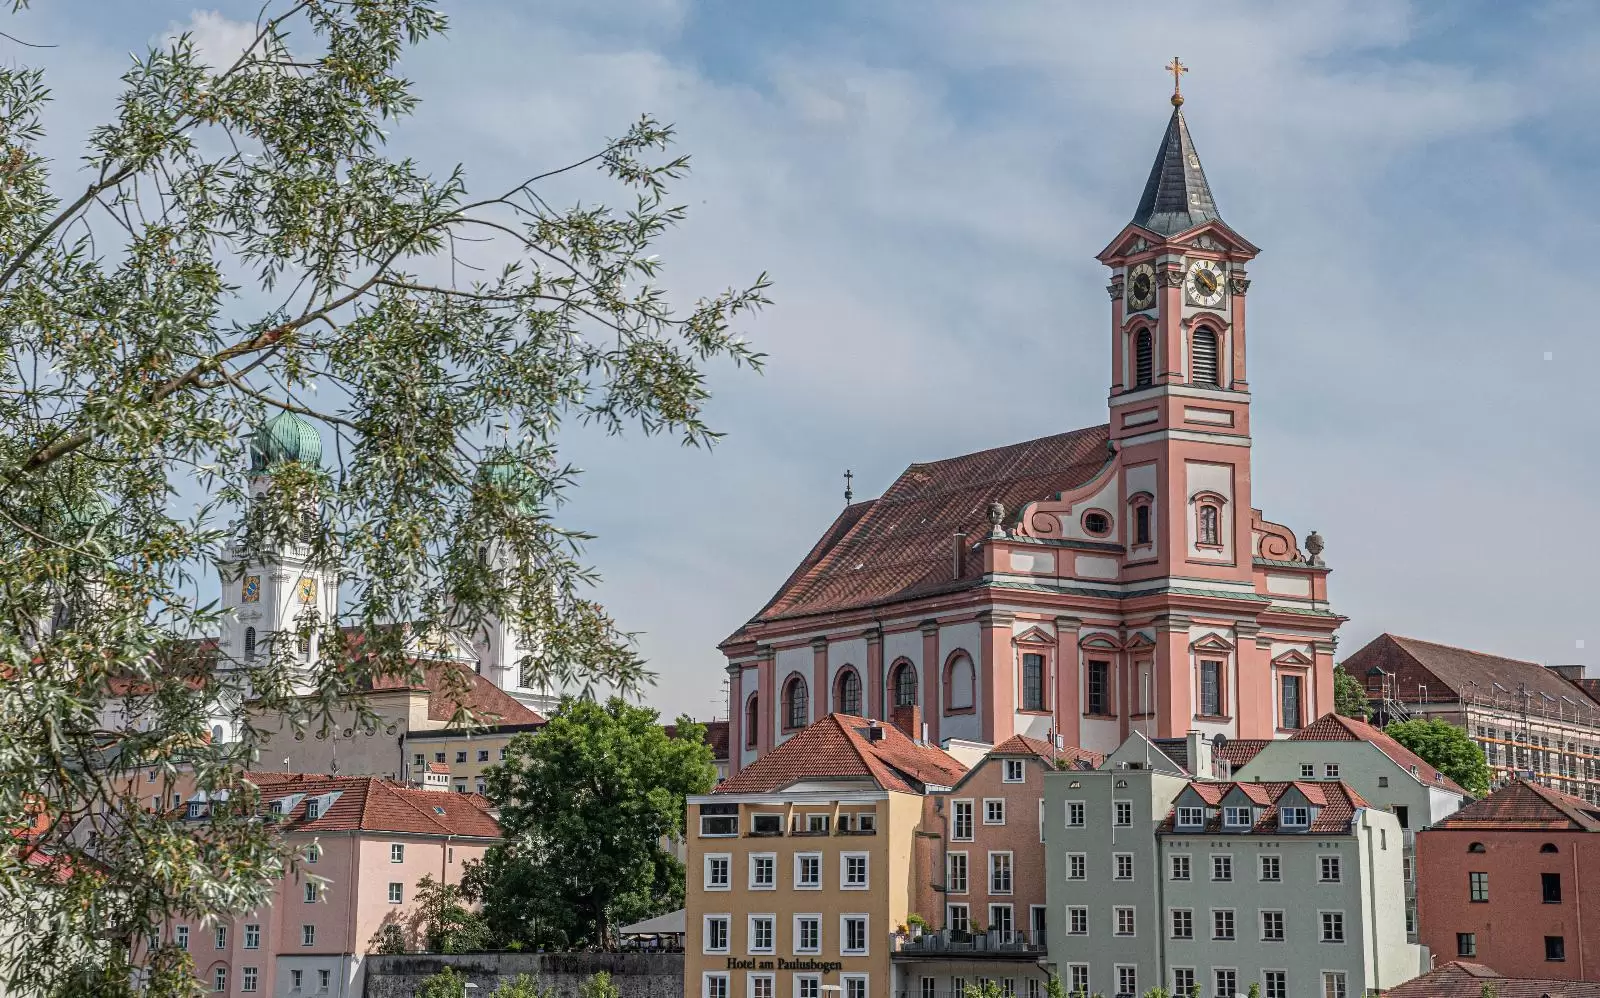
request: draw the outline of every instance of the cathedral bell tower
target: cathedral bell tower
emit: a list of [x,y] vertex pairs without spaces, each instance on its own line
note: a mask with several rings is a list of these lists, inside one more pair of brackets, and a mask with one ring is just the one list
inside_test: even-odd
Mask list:
[[1259,251],[1222,221],[1184,117],[1177,77],[1186,70],[1174,58],[1173,110],[1133,219],[1097,258],[1110,268],[1111,328],[1110,440],[1121,453],[1129,532],[1124,580],[1182,577],[1248,584],[1251,580],[1250,401],[1246,368],[1245,294],[1250,284],[1243,266]]

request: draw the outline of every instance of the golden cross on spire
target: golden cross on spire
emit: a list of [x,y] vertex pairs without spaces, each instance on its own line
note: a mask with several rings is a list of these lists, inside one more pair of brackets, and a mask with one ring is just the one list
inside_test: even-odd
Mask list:
[[1174,90],[1170,101],[1175,107],[1181,106],[1184,101],[1181,91],[1181,74],[1189,72],[1189,68],[1183,65],[1177,56],[1174,56],[1171,62],[1164,68],[1173,75],[1174,83]]

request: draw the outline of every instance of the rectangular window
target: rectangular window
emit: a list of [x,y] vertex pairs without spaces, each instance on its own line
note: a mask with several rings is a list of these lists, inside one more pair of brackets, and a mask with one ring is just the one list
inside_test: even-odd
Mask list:
[[990,874],[989,879],[989,894],[1010,894],[1012,890],[1012,854],[1008,852],[989,853]]
[[1327,780],[1336,780],[1340,778],[1340,765],[1333,763],[1328,763],[1324,765],[1324,775]]
[[751,854],[749,861],[749,884],[751,890],[772,890],[776,888],[775,864],[775,854]]
[[1456,933],[1457,956],[1470,957],[1476,956],[1476,948],[1475,933]]
[[1232,855],[1213,855],[1212,860],[1212,880],[1222,882],[1232,881]]
[[302,985],[302,981],[303,971],[298,969],[292,969],[290,973],[291,991],[297,991],[301,989]]
[[1126,880],[1130,881],[1134,879],[1134,859],[1132,854],[1120,853],[1114,855],[1114,868],[1113,875],[1115,880]]
[[770,915],[751,915],[748,919],[748,952],[752,954],[769,954],[774,952],[775,944],[775,918]]
[[1344,972],[1326,971],[1322,973],[1323,981],[1323,998],[1348,998],[1346,975]]
[[325,968],[318,971],[319,993],[328,993],[329,987],[331,972]]
[[1089,661],[1086,680],[1087,706],[1087,714],[1104,716],[1110,714],[1109,687],[1109,663],[1105,661]]
[[1340,856],[1321,856],[1320,861],[1320,878],[1321,882],[1329,883],[1340,882],[1341,878],[1341,867]]
[[1005,799],[985,799],[984,804],[984,825],[1005,825]]
[[795,952],[801,954],[817,954],[821,952],[821,943],[820,932],[821,916],[813,914],[795,916]]
[[704,862],[704,888],[709,891],[725,891],[731,889],[731,856],[724,854],[706,855]]
[[1088,934],[1088,908],[1084,906],[1069,906],[1068,911],[1067,931],[1069,935],[1077,935],[1082,936]]
[[259,949],[260,945],[260,928],[259,924],[246,924],[244,927],[244,937],[243,948],[249,950]]
[[1013,907],[1009,904],[991,904],[989,908],[989,922],[987,928],[1000,942],[1010,942],[1014,937]]
[[458,764],[463,764],[467,762],[468,758],[468,754],[466,750],[457,750],[455,757],[455,762]]
[[315,903],[319,900],[320,892],[318,883],[314,881],[309,881],[304,886],[303,898],[304,902],[309,904]]
[[1274,855],[1264,855],[1259,858],[1260,868],[1260,881],[1265,882],[1281,882],[1281,857]]
[[1043,654],[1025,653],[1022,657],[1022,688],[1021,709],[1025,711],[1044,711],[1044,658]]
[[218,925],[214,931],[214,948],[218,950],[223,950],[227,949],[228,937],[228,930],[226,926]]
[[1271,942],[1279,942],[1285,940],[1284,921],[1284,912],[1274,910],[1264,910],[1260,912],[1261,922],[1261,940]]
[[841,984],[843,988],[842,998],[868,998],[868,979],[867,975],[845,976],[841,975]]
[[920,992],[921,998],[939,998],[937,986],[937,978],[924,976],[920,980]]
[[1281,818],[1280,822],[1283,827],[1290,827],[1303,828],[1309,826],[1309,809],[1301,806],[1285,806],[1280,809]]
[[1175,854],[1170,857],[1170,879],[1176,881],[1189,881],[1191,877],[1191,857],[1186,854]]
[[1174,998],[1190,998],[1196,985],[1195,968],[1173,968]]
[[1342,912],[1321,912],[1321,924],[1322,928],[1321,939],[1323,943],[1341,943],[1345,942],[1344,931],[1344,921]]
[[1212,939],[1217,940],[1235,940],[1235,912],[1231,909],[1217,909],[1212,911],[1213,917],[1213,932]]
[[1237,989],[1237,975],[1234,969],[1215,969],[1214,978],[1217,998],[1234,998],[1239,993]]
[[868,937],[867,933],[868,919],[865,914],[841,916],[841,955],[866,955],[868,951]]
[[947,854],[947,866],[946,887],[947,893],[965,894],[969,890],[968,883],[968,854],[964,852],[952,852]]
[[1067,880],[1086,880],[1086,853],[1068,853],[1067,858]]
[[256,992],[258,983],[258,968],[252,967],[243,967],[241,973],[241,990],[244,992]]
[[973,802],[969,800],[960,800],[952,802],[953,814],[953,827],[952,838],[957,841],[972,841],[974,832],[973,821]]
[[1085,804],[1081,801],[1066,801],[1066,827],[1085,827]]
[[717,804],[713,805],[701,805],[700,816],[700,837],[733,837],[739,835],[738,805]]
[[1114,825],[1121,827],[1128,827],[1132,825],[1132,802],[1123,800],[1114,801]]
[[1564,941],[1564,936],[1544,936],[1545,960],[1551,962],[1560,962],[1565,960]]
[[947,904],[947,925],[951,932],[965,933],[969,931],[970,925],[969,905],[962,903]]
[[402,863],[404,859],[405,848],[404,844],[398,843],[392,843],[390,847],[390,863]]
[[729,953],[730,933],[730,919],[728,915],[706,915],[703,920],[704,927],[703,948],[705,953],[710,954]]
[[219,967],[215,969],[213,979],[213,992],[227,992],[227,986],[228,972],[226,967]]
[[1090,981],[1089,964],[1069,964],[1068,969],[1068,975],[1070,983],[1070,993],[1075,994],[1090,994]]
[[1171,938],[1176,939],[1193,939],[1193,918],[1192,911],[1188,909],[1173,909],[1170,914],[1171,918]]
[[1301,707],[1301,677],[1297,675],[1284,675],[1280,681],[1280,726],[1286,729],[1298,729],[1302,726]]
[[400,882],[388,882],[388,901],[392,904],[400,904],[403,900],[403,884]]
[[1224,808],[1224,826],[1234,828],[1247,828],[1253,824],[1251,807],[1229,806]]
[[1207,716],[1222,716],[1222,673],[1223,665],[1222,661],[1204,660],[1200,662],[1200,714]]
[[1047,907],[1043,905],[1031,905],[1030,910],[1030,927],[1036,941],[1040,943],[1044,941],[1047,927],[1046,920]]
[[1006,759],[1003,765],[1003,782],[1010,783],[1020,783],[1025,781],[1025,760]]
[[1286,972],[1279,970],[1266,970],[1264,974],[1264,998],[1288,998],[1288,994],[1286,978]]
[[1176,822],[1179,827],[1199,827],[1204,825],[1205,819],[1204,807],[1186,806],[1177,807],[1177,815]]
[[[821,998],[821,979],[815,975],[801,975],[796,977],[796,998]],[[923,981],[931,981],[931,978],[927,978]]]
[[1114,934],[1118,936],[1135,936],[1135,909],[1130,906],[1116,906],[1114,910]]
[[749,998],[776,998],[775,977],[770,974],[749,974],[748,979],[748,988]]
[[841,888],[847,890],[864,890],[868,888],[868,853],[846,853],[841,855]]
[[782,814],[758,813],[752,815],[751,830],[752,835],[760,836],[781,835],[783,831],[783,818]]
[[1300,764],[1300,775],[1302,779],[1315,779],[1315,764],[1305,763]]
[[1469,897],[1471,903],[1485,903],[1489,900],[1488,887],[1488,872],[1469,872]]
[[1116,969],[1118,984],[1118,994],[1132,996],[1138,994],[1136,969],[1134,966],[1118,965]]
[[301,945],[304,947],[311,947],[315,945],[316,939],[316,925],[304,924],[302,927],[302,941]]
[[1543,903],[1550,904],[1559,904],[1562,900],[1561,877],[1560,873],[1541,873],[1541,886]]
[[424,753],[414,753],[413,767],[420,772],[426,765]]

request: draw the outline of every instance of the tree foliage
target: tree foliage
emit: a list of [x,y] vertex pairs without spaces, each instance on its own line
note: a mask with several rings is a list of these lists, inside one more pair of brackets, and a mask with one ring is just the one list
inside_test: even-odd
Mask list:
[[1384,731],[1473,795],[1488,794],[1493,777],[1482,750],[1462,729],[1440,719],[1416,719],[1389,725]]
[[489,933],[484,917],[469,905],[460,884],[441,883],[425,875],[418,883],[413,911],[414,935],[424,950],[435,953],[465,953],[485,949],[489,941]]
[[508,746],[505,760],[487,773],[487,793],[498,809],[505,841],[467,872],[468,889],[482,904],[491,928],[502,943],[516,940],[560,946],[610,946],[613,926],[673,911],[683,905],[683,868],[666,844],[682,838],[686,795],[708,792],[715,782],[715,770],[702,725],[681,717],[669,738],[655,711],[614,698],[607,703],[568,698],[540,732],[518,735]]
[[[104,122],[83,138],[83,156],[52,163],[38,152],[50,121],[46,74],[19,55],[0,67],[0,464],[0,817],[12,845],[0,851],[0,920],[22,930],[0,938],[0,973],[13,993],[58,991],[93,974],[99,994],[126,992],[139,969],[174,967],[173,947],[145,949],[167,922],[250,911],[266,902],[293,861],[241,773],[270,748],[247,721],[237,740],[210,738],[216,712],[249,697],[258,711],[316,735],[347,710],[374,724],[359,695],[381,676],[418,677],[409,635],[472,637],[490,613],[537,639],[520,666],[530,681],[634,687],[649,677],[626,635],[588,593],[580,533],[556,518],[574,475],[558,444],[573,421],[708,444],[706,365],[761,362],[731,324],[763,302],[763,278],[676,310],[661,291],[653,243],[684,216],[666,192],[687,161],[665,153],[673,132],[646,117],[578,164],[552,164],[509,190],[472,194],[466,169],[434,175],[385,147],[420,98],[397,68],[405,53],[447,27],[433,0],[269,0],[244,51],[204,56],[183,36],[133,58]],[[197,591],[230,551],[292,545],[309,564],[338,571],[346,601],[339,619],[304,618],[251,661],[195,640],[218,632],[221,610]],[[278,412],[301,414],[331,443],[330,468],[292,462],[260,469],[273,488],[247,504],[249,430]],[[581,167],[627,198],[625,208],[551,206],[547,185]],[[201,821],[187,821],[147,805],[181,777],[213,801]],[[149,994],[180,993],[198,982],[164,971],[150,978]],[[362,640],[359,659],[345,655],[350,633]],[[491,542],[503,558],[477,556]]]
[[1368,720],[1371,710],[1366,691],[1359,680],[1349,674],[1341,665],[1333,669],[1334,689],[1334,707],[1337,714],[1363,721]]

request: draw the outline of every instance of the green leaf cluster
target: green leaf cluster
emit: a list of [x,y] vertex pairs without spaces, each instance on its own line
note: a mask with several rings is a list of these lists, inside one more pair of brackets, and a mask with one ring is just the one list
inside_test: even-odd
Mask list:
[[1340,665],[1333,669],[1334,689],[1334,707],[1337,714],[1363,721],[1368,720],[1371,712],[1370,703],[1365,689],[1359,680],[1352,676]]
[[1470,793],[1481,796],[1489,792],[1493,776],[1482,749],[1470,738],[1465,730],[1440,719],[1415,719],[1391,724],[1384,731]]

